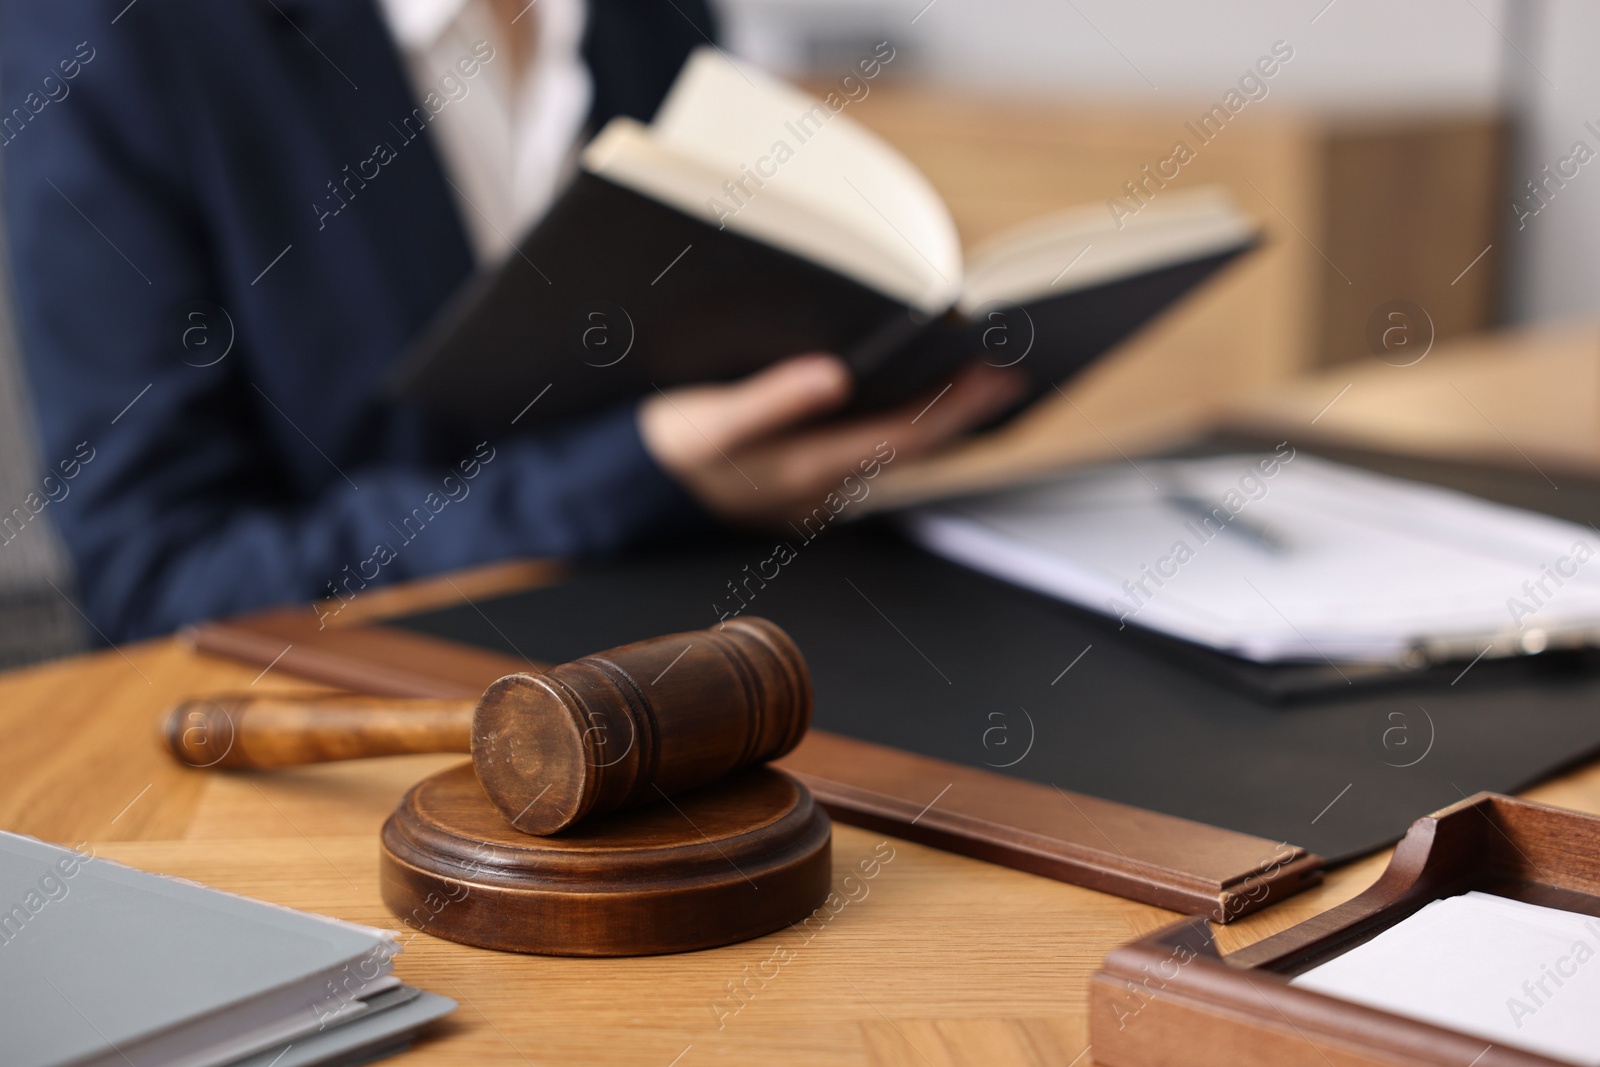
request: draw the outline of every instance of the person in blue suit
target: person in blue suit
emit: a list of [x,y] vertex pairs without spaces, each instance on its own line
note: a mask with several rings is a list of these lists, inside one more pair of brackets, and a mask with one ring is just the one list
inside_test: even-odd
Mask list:
[[[528,207],[553,181],[565,150],[616,114],[648,120],[689,51],[715,32],[701,0],[416,0],[0,0],[0,162],[21,338],[37,403],[48,475],[41,495],[76,562],[84,615],[106,642],[142,638],[194,621],[517,556],[597,556],[700,530],[713,523],[764,524],[808,510],[885,439],[901,458],[929,449],[988,418],[1014,400],[1014,382],[998,375],[968,374],[919,420],[913,411],[817,422],[848,398],[850,375],[832,356],[800,356],[740,382],[686,388],[558,426],[540,425],[536,405],[512,436],[481,442],[385,395],[383,384],[413,336],[488,256],[516,212],[493,207],[495,137],[473,132],[453,87],[468,85],[471,56],[430,80],[442,34],[483,25],[519,71],[499,110],[519,122],[504,199]],[[436,104],[457,110],[404,141],[394,124]],[[380,142],[400,145],[352,185]]]

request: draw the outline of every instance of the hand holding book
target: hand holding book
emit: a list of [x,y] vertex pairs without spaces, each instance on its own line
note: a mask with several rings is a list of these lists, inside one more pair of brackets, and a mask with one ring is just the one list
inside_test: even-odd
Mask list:
[[731,384],[689,386],[657,393],[640,403],[638,419],[642,439],[656,461],[708,509],[725,520],[754,525],[776,525],[808,514],[862,463],[925,453],[1002,413],[1022,398],[1026,381],[1018,372],[975,365],[956,374],[948,383],[898,409],[820,423],[815,422],[846,405],[855,385],[846,364],[833,355],[809,354],[788,359]]

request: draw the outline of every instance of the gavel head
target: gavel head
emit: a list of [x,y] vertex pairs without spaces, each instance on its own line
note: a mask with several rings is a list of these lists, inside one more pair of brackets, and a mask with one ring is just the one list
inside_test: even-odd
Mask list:
[[474,710],[471,739],[472,759],[484,791],[517,828],[531,834],[553,834],[590,815],[647,803],[718,779],[740,768],[777,758],[795,748],[810,725],[812,688],[805,662],[788,634],[764,619],[737,618],[717,628],[650,639],[569,662],[538,675],[519,674],[503,677],[488,688]]

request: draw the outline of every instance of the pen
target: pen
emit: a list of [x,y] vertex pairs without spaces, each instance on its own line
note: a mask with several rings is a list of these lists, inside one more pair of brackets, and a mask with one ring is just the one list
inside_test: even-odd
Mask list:
[[1218,511],[1229,517],[1222,527],[1247,539],[1263,550],[1275,555],[1284,553],[1290,547],[1283,539],[1270,531],[1266,525],[1247,520],[1237,513],[1231,513],[1225,508],[1208,504],[1205,500],[1178,485],[1169,476],[1163,476],[1164,485],[1159,489],[1162,501],[1172,508],[1201,521],[1216,522]]

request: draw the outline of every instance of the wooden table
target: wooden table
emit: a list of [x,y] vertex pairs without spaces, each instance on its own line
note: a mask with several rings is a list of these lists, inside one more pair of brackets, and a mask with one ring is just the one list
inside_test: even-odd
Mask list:
[[[690,1067],[707,1063],[973,1065],[1086,1063],[1086,981],[1109,949],[1173,920],[1173,913],[892,839],[893,859],[810,941],[791,931],[741,945],[681,956],[623,960],[568,960],[493,954],[414,934],[396,964],[402,978],[462,1002],[459,1011],[398,1062],[461,1065],[603,1063]],[[410,784],[456,757],[408,757],[266,774],[216,774],[183,769],[156,744],[155,720],[178,697],[229,688],[307,688],[293,679],[201,656],[163,639],[0,676],[0,827],[64,843],[91,842],[98,855],[271,901],[369,924],[398,927],[378,899],[377,828]],[[1597,447],[1592,415],[1600,344],[1498,341],[1500,356],[1476,346],[1457,364],[1443,351],[1424,374],[1388,378],[1424,392],[1404,399],[1406,410],[1449,422],[1424,399],[1485,390],[1477,411],[1461,404],[1461,423],[1493,421],[1471,442],[1489,447],[1496,439],[1542,462],[1549,458],[1537,442],[1563,439],[1568,462]],[[1228,951],[1329,908],[1371,884],[1386,859],[1381,856],[1332,872],[1325,885],[1221,930]],[[1588,767],[1529,791],[1532,799],[1600,813],[1600,767]],[[883,836],[839,825],[834,836],[836,882],[878,848]],[[1356,429],[1384,425],[1377,398],[1387,367],[1339,402],[1354,401],[1339,417]],[[796,955],[739,1002],[728,993],[782,942]],[[1305,406],[1307,419],[1332,396],[1325,381],[1283,396],[1269,408],[1288,419]],[[535,573],[516,565],[480,573],[456,585],[475,597]],[[408,595],[427,600],[445,586],[433,582]],[[1562,439],[1551,420],[1565,418],[1573,436]],[[1506,388],[1523,390],[1521,406],[1507,400]]]

